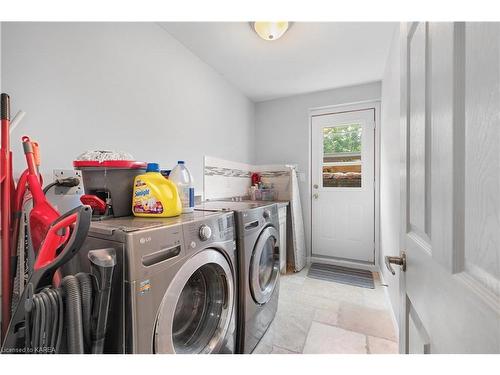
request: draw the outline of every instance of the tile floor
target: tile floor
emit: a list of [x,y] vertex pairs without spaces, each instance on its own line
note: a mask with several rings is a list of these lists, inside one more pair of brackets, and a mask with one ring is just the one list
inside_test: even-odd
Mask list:
[[280,283],[280,295],[278,311],[276,317],[254,352],[256,354],[295,354],[299,353],[316,354],[396,354],[398,350],[397,336],[393,324],[384,290],[379,280],[375,277],[375,289],[368,289],[308,278],[307,268],[298,273],[282,275]]

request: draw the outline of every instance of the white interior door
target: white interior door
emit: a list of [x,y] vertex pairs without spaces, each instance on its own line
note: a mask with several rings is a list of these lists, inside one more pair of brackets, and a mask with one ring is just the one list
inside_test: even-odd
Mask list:
[[402,220],[401,247],[406,250],[407,268],[401,275],[400,350],[405,353],[500,353],[500,204],[499,131],[500,95],[499,62],[500,28],[498,23],[412,23],[402,26],[401,95],[402,141]]
[[312,118],[312,256],[374,263],[374,176],[375,158],[374,151],[375,129],[375,108],[316,116]]

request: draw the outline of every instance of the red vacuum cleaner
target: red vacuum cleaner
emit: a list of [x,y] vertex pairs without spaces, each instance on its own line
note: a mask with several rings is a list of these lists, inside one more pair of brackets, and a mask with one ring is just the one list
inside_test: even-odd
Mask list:
[[[47,233],[51,225],[60,217],[60,213],[48,202],[43,191],[38,174],[37,165],[33,144],[27,136],[22,137],[23,147],[28,167],[27,174],[27,181],[30,192],[33,198],[33,207],[29,215],[30,234],[35,254],[38,254],[42,243],[46,238]],[[54,246],[58,246],[67,241],[68,235],[66,232],[66,235],[55,240]]]
[[[29,329],[26,318],[26,301],[30,301],[35,293],[52,284],[53,277],[57,270],[67,262],[78,252],[85,240],[90,227],[91,215],[91,210],[89,206],[80,206],[59,217],[51,224],[38,255],[33,272],[21,297],[20,302],[15,309],[14,315],[8,326],[6,337],[2,347],[1,352],[6,353],[15,353],[20,352],[15,350],[25,347],[25,342]],[[62,247],[53,246],[62,240],[63,236],[67,238],[70,231],[71,235]]]
[[43,242],[51,241],[50,246],[54,251],[67,241],[69,236],[69,229],[64,230],[61,236],[47,236],[50,228],[60,216],[59,212],[48,202],[42,188],[42,179],[38,169],[40,162],[37,142],[33,142],[26,136],[22,137],[23,146],[28,168],[22,173],[16,190],[13,178],[12,165],[12,153],[10,149],[10,98],[8,94],[1,93],[1,135],[0,166],[1,170],[0,181],[1,192],[0,203],[1,218],[2,300],[2,338],[4,338],[10,321],[13,283],[16,266],[18,232],[23,201],[28,188],[33,200],[33,208],[30,212],[29,219],[31,240],[35,254],[39,253]]
[[[66,331],[68,353],[84,353],[84,338],[82,332],[84,326],[87,352],[98,353],[103,352],[113,273],[116,260],[114,249],[102,249],[89,251],[89,259],[92,269],[92,276],[82,273],[66,276],[61,282],[59,269],[77,253],[85,240],[89,229],[92,213],[89,205],[80,206],[62,215],[49,203],[44,192],[53,186],[77,186],[79,181],[73,178],[57,180],[42,190],[42,177],[39,172],[40,160],[37,143],[24,136],[22,142],[28,168],[21,175],[16,190],[12,170],[12,154],[10,150],[10,127],[15,126],[16,118],[10,123],[10,97],[6,94],[1,94],[1,130],[0,169],[1,197],[0,201],[2,260],[2,335],[3,345],[0,350],[4,353],[35,352],[44,348],[53,348],[53,352],[59,352],[62,332]],[[23,203],[30,194],[33,201],[33,207],[29,213],[29,239],[36,258],[28,280],[11,317],[12,294],[17,255],[17,244],[21,222]],[[82,324],[82,314],[86,317],[86,324]],[[81,307],[85,295],[85,310]],[[91,301],[93,291],[96,299]]]

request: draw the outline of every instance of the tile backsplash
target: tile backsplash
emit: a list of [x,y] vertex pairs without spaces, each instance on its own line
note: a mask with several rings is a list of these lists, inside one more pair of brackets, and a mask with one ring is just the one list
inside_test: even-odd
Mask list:
[[206,166],[206,164],[204,170],[205,176],[220,176],[229,177],[250,178],[251,176],[251,172],[249,171],[245,171],[238,169],[233,169],[221,167]]
[[225,199],[235,197],[244,197],[248,195],[248,190],[251,185],[251,176],[252,172],[256,172],[260,173],[262,181],[266,183],[273,183],[275,188],[278,192],[278,200],[289,200],[290,172],[290,168],[284,165],[254,165],[236,162],[205,156],[204,175],[204,198],[209,200],[220,199]]
[[234,162],[207,156],[205,156],[204,163],[204,198],[209,200],[229,198],[237,196],[246,196],[251,183],[251,178],[252,166],[249,164]]

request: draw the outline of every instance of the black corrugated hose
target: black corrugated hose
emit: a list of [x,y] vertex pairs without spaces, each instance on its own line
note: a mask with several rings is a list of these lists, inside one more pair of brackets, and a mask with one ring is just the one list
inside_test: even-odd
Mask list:
[[25,304],[25,320],[26,322],[25,339],[26,353],[58,353],[60,350],[60,346],[64,321],[63,315],[64,311],[63,308],[62,289],[57,289],[46,288],[37,294],[33,295],[31,299]]
[[82,315],[82,303],[79,282],[76,276],[70,275],[63,278],[62,282],[62,286],[65,292],[64,294],[66,322],[67,348],[69,353],[76,354],[84,354],[83,322]]
[[90,354],[91,348],[91,322],[92,314],[93,292],[93,285],[92,280],[90,275],[86,273],[79,273],[75,275],[77,279],[78,279],[81,293],[82,309],[83,328],[84,344],[85,352]]
[[[75,276],[66,276],[62,281],[61,288],[46,288],[34,295],[25,302],[25,344],[27,353],[58,353],[65,352],[75,354],[91,353],[91,316],[93,300],[93,284],[90,274],[80,273]],[[63,343],[65,337],[67,343]]]

